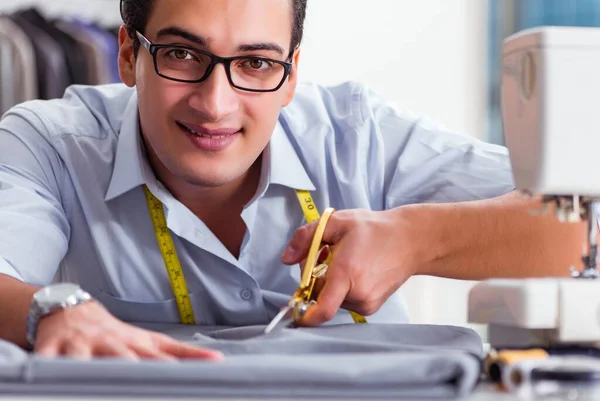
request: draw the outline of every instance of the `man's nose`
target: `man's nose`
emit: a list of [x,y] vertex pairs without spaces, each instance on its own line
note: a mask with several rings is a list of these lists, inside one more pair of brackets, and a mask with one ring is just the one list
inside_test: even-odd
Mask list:
[[235,113],[239,108],[239,99],[235,89],[231,86],[226,73],[225,66],[221,64],[217,64],[214,69],[206,80],[198,84],[198,89],[189,100],[190,106],[200,114],[205,120],[215,122],[223,119],[229,115]]

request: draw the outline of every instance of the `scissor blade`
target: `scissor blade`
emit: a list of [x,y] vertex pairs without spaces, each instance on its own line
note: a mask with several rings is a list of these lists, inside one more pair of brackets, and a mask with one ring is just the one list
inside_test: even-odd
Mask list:
[[290,326],[294,322],[293,313],[293,308],[288,305],[281,309],[281,310],[273,319],[265,329],[263,333],[267,334],[274,331],[279,331]]

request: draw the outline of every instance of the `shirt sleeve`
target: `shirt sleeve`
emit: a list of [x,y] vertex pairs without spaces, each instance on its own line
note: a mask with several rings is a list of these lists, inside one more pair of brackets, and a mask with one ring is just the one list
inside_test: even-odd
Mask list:
[[34,285],[45,285],[51,282],[67,250],[70,231],[69,224],[61,202],[60,185],[65,175],[60,158],[51,143],[50,130],[41,118],[28,109],[15,107],[0,120],[0,273]]
[[515,189],[508,151],[506,147],[485,142],[474,137],[455,133],[445,130],[431,121],[413,116],[407,112],[398,110],[367,89],[364,89],[361,104],[361,111],[363,122],[368,121],[367,126],[375,134],[370,147],[373,155],[367,163],[376,181],[383,186],[383,198],[380,186],[374,198],[381,198],[383,209],[390,209],[404,204],[434,202],[452,202],[484,199],[502,195]]

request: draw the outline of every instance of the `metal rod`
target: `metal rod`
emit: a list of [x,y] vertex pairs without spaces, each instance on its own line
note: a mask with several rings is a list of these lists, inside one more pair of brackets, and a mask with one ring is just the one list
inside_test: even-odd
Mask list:
[[[585,242],[587,242],[587,246],[581,259],[583,263],[583,269],[579,271],[573,267],[570,269],[572,277],[588,279],[600,279],[600,272],[597,265],[598,249],[597,238],[598,216],[597,209],[600,205],[600,200],[583,200],[581,203],[582,218],[587,216],[587,233]],[[574,201],[578,201],[580,200],[574,197]]]
[[586,268],[591,269],[596,269],[597,267],[597,225],[597,213],[596,206],[598,205],[598,201],[591,201],[588,205],[587,215],[588,217],[588,257],[587,264]]

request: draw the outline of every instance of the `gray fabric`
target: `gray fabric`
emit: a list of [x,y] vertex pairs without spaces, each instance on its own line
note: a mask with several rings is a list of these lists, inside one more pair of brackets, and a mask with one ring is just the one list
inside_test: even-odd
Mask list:
[[262,336],[263,325],[233,328],[146,324],[140,326],[166,333],[181,340],[223,351],[226,355],[224,361],[181,361],[174,363],[155,361],[132,362],[105,358],[87,362],[65,359],[46,359],[26,353],[7,343],[0,343],[0,392],[91,395],[101,394],[174,396],[179,395],[203,396],[316,397],[355,398],[450,398],[463,396],[472,390],[479,377],[482,348],[481,340],[475,332],[461,327],[417,325],[391,325],[381,324],[325,326],[314,328],[287,329],[281,332]]

